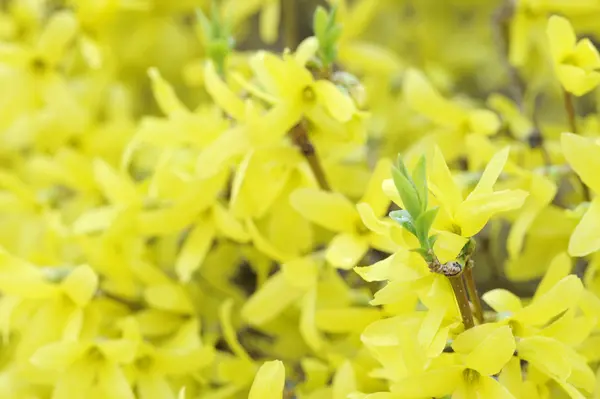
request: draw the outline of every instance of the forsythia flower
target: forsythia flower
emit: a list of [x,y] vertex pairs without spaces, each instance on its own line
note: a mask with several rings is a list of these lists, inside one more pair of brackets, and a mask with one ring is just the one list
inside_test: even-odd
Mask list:
[[[147,0],[4,0],[0,2],[0,178],[0,399],[277,399],[564,398],[600,398],[600,249],[598,105],[593,93],[600,81],[598,49],[600,6],[597,0],[443,1],[330,0],[319,6],[316,0],[151,1]],[[565,89],[562,98],[556,98],[557,82]]]
[[557,16],[552,16],[548,22],[547,32],[550,44],[552,56],[558,78],[565,89],[577,96],[583,95],[597,87],[600,82],[600,74],[597,70],[600,66],[600,55],[590,40],[586,38],[576,43],[576,38],[575,33],[569,21],[563,17]]

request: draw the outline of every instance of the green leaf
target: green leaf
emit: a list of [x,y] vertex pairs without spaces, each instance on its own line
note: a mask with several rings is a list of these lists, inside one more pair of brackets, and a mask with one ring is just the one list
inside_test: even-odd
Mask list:
[[392,175],[394,183],[402,200],[405,207],[414,219],[418,218],[421,212],[421,208],[419,198],[416,190],[414,186],[405,175],[403,175],[399,169],[392,167]]
[[[329,16],[325,8],[321,6],[318,6],[315,11],[313,18],[313,30],[317,38],[320,42],[325,40],[326,34],[328,29],[329,21]],[[320,44],[323,45],[323,43]]]
[[405,210],[398,210],[396,211],[392,211],[389,215],[392,219],[396,221],[404,228],[412,234],[417,236],[417,231],[413,222],[413,219],[409,212]]
[[413,173],[413,182],[417,190],[420,199],[421,207],[422,212],[426,210],[428,205],[428,189],[426,171],[426,160],[424,156],[422,156],[419,161]]
[[203,36],[203,38],[206,42],[210,41],[213,35],[212,29],[212,25],[210,21],[202,11],[201,9],[197,9],[196,12],[196,17],[199,24],[201,28]]
[[429,237],[428,238],[429,249],[430,248],[432,249],[434,247],[435,243],[437,240],[438,236],[437,235],[433,235]]
[[338,9],[336,4],[335,4],[331,7],[328,18],[328,23],[327,25],[329,29],[330,29],[336,26],[336,22],[337,12]]
[[428,250],[423,248],[413,248],[415,249],[410,249],[411,252],[416,252],[420,254],[426,262],[428,262],[432,261],[432,257]]
[[401,155],[399,154],[397,158],[397,161],[396,166],[402,174],[404,176],[408,179],[410,179],[410,176],[408,170],[405,165],[403,159]]
[[435,207],[423,213],[418,218],[415,223],[415,227],[417,231],[419,240],[423,243],[427,243],[429,231],[436,217],[440,207]]

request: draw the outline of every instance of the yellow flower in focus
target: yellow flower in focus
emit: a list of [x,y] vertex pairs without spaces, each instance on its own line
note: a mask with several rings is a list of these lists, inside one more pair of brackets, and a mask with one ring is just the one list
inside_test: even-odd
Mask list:
[[[436,145],[428,167],[428,186],[433,197],[431,201],[432,205],[441,207],[432,226],[432,232],[438,235],[434,248],[436,254],[442,263],[455,259],[468,239],[478,233],[494,215],[518,208],[523,204],[528,195],[527,191],[519,190],[506,190],[494,191],[493,187],[501,173],[509,154],[509,147],[495,154],[486,167],[475,188],[464,198],[460,188],[451,173],[440,149]],[[389,197],[400,206],[404,207],[391,180],[386,180],[383,189]]]
[[281,57],[265,52],[260,52],[249,61],[254,72],[259,88],[248,87],[251,93],[273,106],[265,115],[253,118],[251,125],[251,131],[267,137],[257,137],[262,140],[272,140],[279,139],[291,129],[304,116],[313,123],[319,126],[332,126],[339,131],[339,125],[349,122],[358,112],[351,98],[338,89],[335,84],[326,79],[315,79],[312,74],[305,66],[306,62],[315,54],[318,48],[317,38],[311,37],[302,42],[294,54],[286,53]]
[[504,398],[509,399],[513,397],[507,389],[491,376],[500,372],[512,357],[516,348],[515,339],[509,326],[479,325],[466,331],[457,337],[452,344],[455,354],[441,357],[437,359],[440,365],[434,366],[423,373],[410,376],[393,384],[391,388],[391,392],[400,396],[410,398],[441,397],[450,394],[454,397],[465,397]]
[[552,15],[548,21],[547,31],[554,67],[558,78],[565,90],[577,96],[581,96],[589,92],[595,88],[600,84],[600,56],[594,44],[587,38],[577,41],[575,33],[569,21],[565,18],[557,15]]

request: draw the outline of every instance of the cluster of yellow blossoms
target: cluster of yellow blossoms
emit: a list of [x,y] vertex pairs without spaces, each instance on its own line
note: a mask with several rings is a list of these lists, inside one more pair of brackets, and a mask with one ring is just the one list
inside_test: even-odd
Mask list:
[[312,1],[278,0],[63,0],[0,0],[0,345],[0,399],[238,399],[473,399],[600,398],[600,196],[600,56],[594,40],[599,36],[600,0],[329,0],[326,9]]

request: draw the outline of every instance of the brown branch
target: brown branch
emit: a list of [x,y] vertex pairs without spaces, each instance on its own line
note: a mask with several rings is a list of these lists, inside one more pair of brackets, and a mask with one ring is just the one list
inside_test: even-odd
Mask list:
[[482,305],[477,289],[472,269],[474,265],[474,261],[470,258],[465,268],[464,273],[463,272],[470,301],[472,302],[474,309],[474,314],[477,319],[480,323],[484,322],[483,310]]
[[332,191],[330,187],[323,169],[314,147],[308,136],[308,132],[304,123],[301,122],[293,127],[289,133],[290,136],[293,142],[300,150],[307,161],[321,189],[328,191]]
[[458,305],[461,316],[465,329],[469,329],[474,327],[474,323],[473,316],[470,304],[467,295],[465,284],[461,274],[453,276],[447,276],[450,282]]
[[563,89],[564,104],[569,124],[572,133],[577,134],[576,112],[575,111],[574,102],[572,94],[567,91]]

